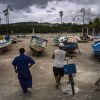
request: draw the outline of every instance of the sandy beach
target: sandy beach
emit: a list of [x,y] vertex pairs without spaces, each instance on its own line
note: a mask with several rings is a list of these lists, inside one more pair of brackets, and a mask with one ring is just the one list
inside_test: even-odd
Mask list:
[[[100,77],[100,61],[94,57],[92,49],[92,42],[86,43],[79,43],[79,48],[81,52],[81,54],[80,54],[77,49],[75,52],[76,57],[72,57],[74,58],[70,60],[69,63],[75,63],[77,68],[77,73],[75,77],[76,86],[78,89],[78,91],[75,96],[69,95],[66,94],[62,92],[61,88],[57,89],[55,87],[55,81],[53,75],[52,69],[53,65],[52,55],[53,51],[57,48],[54,44],[53,41],[53,37],[55,36],[47,37],[45,36],[44,38],[48,39],[48,43],[47,47],[45,51],[42,55],[38,57],[34,56],[33,52],[30,50],[29,45],[31,37],[29,36],[28,36],[24,38],[19,38],[21,41],[11,45],[11,46],[6,52],[0,53],[0,100],[100,100],[100,93],[99,91],[95,91],[96,87],[94,84],[96,80]],[[20,47],[24,47],[26,51],[26,54],[32,57],[36,62],[36,64],[31,68],[31,72],[33,77],[33,82],[32,95],[30,96],[23,95],[22,91],[19,84],[17,77],[17,75],[14,71],[14,69],[12,65],[11,64],[12,60],[18,55],[18,51]],[[68,80],[68,76],[64,76],[64,77],[62,80],[62,86],[66,86]]]

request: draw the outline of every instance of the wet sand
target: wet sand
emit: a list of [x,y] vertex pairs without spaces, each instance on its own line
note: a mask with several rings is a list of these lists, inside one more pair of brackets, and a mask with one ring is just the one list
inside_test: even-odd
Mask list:
[[[60,90],[62,89],[56,89],[55,86],[55,81],[53,75],[52,68],[53,64],[52,55],[53,51],[57,48],[54,44],[52,40],[53,40],[53,36],[45,38],[48,39],[48,43],[47,47],[45,51],[42,55],[38,57],[34,56],[33,52],[29,49],[30,36],[25,38],[21,38],[19,39],[23,41],[21,42],[17,42],[16,44],[12,44],[10,48],[6,52],[2,53],[0,53],[0,100],[100,100],[100,92],[95,91],[96,86],[94,84],[96,80],[100,77],[100,60],[98,60],[94,57],[91,46],[92,42],[88,43],[79,43],[79,47],[81,52],[81,55],[76,49],[75,53],[77,56],[70,60],[69,63],[75,63],[77,67],[77,73],[75,79],[76,85],[79,89],[79,92],[74,96],[69,95],[65,94]],[[17,77],[17,75],[14,71],[14,69],[11,63],[14,58],[14,57],[18,55],[18,51],[20,47],[24,47],[26,50],[26,54],[32,57],[36,62],[36,64],[31,68],[31,72],[33,77],[33,83],[32,94],[31,96],[23,95],[22,91],[19,84]],[[66,75],[62,80],[62,85],[66,85],[68,80],[68,78]]]

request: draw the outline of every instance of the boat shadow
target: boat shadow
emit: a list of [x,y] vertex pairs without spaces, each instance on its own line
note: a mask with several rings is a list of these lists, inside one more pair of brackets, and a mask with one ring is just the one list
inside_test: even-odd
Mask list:
[[33,52],[30,51],[26,53],[29,54],[27,55],[34,57],[40,57],[38,58],[48,57],[49,55],[45,50],[44,52],[39,54],[40,53],[37,54]]
[[92,52],[87,58],[94,62],[98,64],[100,64],[100,56],[96,57]]
[[2,55],[6,54],[11,51],[10,49],[6,48],[1,50],[0,51],[0,55]]

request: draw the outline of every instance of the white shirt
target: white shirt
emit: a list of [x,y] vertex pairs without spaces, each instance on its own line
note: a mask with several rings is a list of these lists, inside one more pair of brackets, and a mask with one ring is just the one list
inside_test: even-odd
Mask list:
[[55,58],[54,59],[54,66],[58,68],[63,68],[64,64],[64,60],[66,53],[64,50],[58,49],[54,51]]

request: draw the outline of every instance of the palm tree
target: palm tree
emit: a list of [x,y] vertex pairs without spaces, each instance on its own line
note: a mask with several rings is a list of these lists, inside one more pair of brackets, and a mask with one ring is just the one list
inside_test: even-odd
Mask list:
[[3,12],[6,17],[7,30],[7,34],[8,34],[9,24],[9,10],[13,10],[12,9],[11,5],[8,5],[7,7]]
[[80,12],[83,14],[83,25],[82,32],[82,36],[84,33],[84,27],[85,15],[85,9],[83,7]]
[[98,17],[94,19],[94,23],[93,24],[96,30],[96,33],[100,33],[100,18]]
[[80,12],[83,13],[83,24],[84,26],[85,16],[85,9],[83,7]]
[[63,11],[60,11],[59,14],[61,18],[61,23],[62,25],[62,21]]

